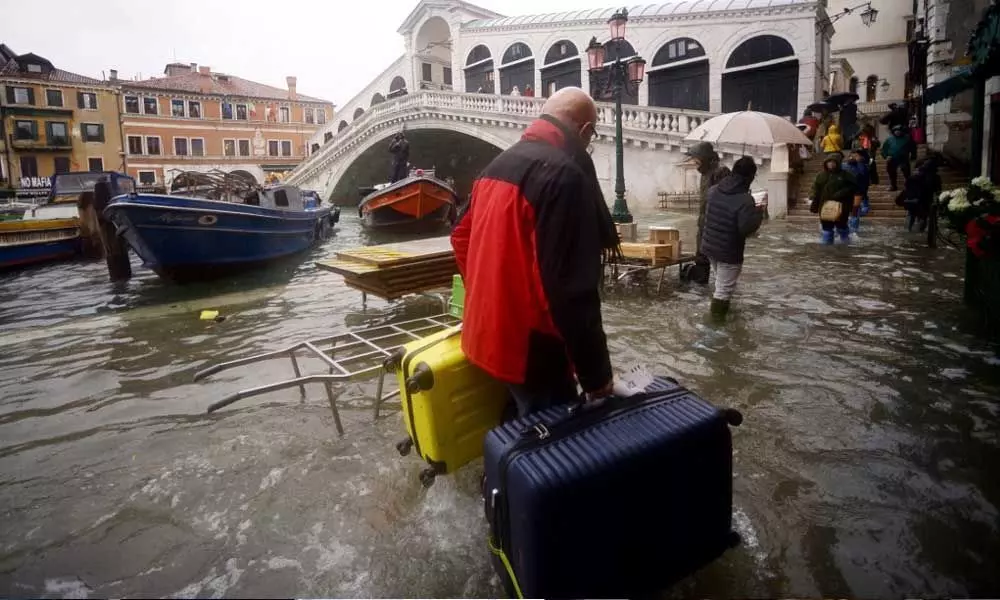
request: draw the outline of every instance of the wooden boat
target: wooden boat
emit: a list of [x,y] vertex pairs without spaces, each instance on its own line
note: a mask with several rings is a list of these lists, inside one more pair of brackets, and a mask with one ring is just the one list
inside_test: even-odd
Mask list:
[[19,218],[0,222],[0,270],[71,258],[80,253],[82,245],[77,203],[82,194],[93,191],[97,181],[104,180],[108,182],[113,194],[126,193],[132,190],[134,181],[126,175],[114,172],[80,172],[53,175],[51,192],[45,204],[27,208]]
[[113,199],[104,212],[145,265],[163,278],[179,282],[220,277],[236,272],[250,270],[306,250],[329,237],[339,212],[332,212],[330,207],[320,205],[318,195],[286,184],[262,187],[253,182],[242,184],[225,173],[214,182],[206,181],[184,186],[183,191],[192,195],[170,194],[130,194]]
[[446,182],[435,177],[432,171],[415,170],[406,178],[395,183],[387,185],[370,193],[363,198],[359,206],[359,214],[365,227],[376,229],[433,229],[452,224],[456,215],[457,198],[454,189]]

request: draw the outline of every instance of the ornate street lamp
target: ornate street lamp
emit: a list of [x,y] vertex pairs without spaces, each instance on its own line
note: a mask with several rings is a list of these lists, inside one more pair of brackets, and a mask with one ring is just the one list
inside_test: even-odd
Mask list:
[[625,31],[628,18],[627,10],[623,8],[615,13],[609,21],[610,39],[609,44],[613,44],[615,49],[615,61],[610,65],[605,65],[606,53],[605,46],[599,43],[594,36],[587,49],[589,70],[592,77],[596,77],[607,68],[607,81],[603,83],[604,89],[612,92],[615,103],[615,127],[616,167],[615,200],[612,212],[612,219],[617,223],[631,223],[633,219],[625,199],[625,190],[622,123],[622,95],[627,89],[637,95],[638,87],[644,77],[645,61],[637,55],[621,61],[622,44],[625,40]]
[[866,9],[861,14],[862,23],[867,27],[869,27],[877,21],[878,10],[873,8],[870,3],[869,3]]
[[852,7],[846,7],[840,12],[831,17],[829,17],[819,24],[822,31],[826,31],[834,23],[843,17],[852,14],[859,9],[864,8],[860,15],[863,25],[870,28],[876,22],[879,11],[871,6],[871,0]]

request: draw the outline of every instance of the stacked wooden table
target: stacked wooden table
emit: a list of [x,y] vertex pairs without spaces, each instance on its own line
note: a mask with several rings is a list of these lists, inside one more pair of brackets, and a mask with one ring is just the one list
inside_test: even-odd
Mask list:
[[408,295],[451,286],[453,275],[458,272],[449,236],[444,236],[391,244],[354,248],[338,252],[335,259],[317,261],[316,266],[343,276],[345,284],[364,293],[388,300],[393,300]]

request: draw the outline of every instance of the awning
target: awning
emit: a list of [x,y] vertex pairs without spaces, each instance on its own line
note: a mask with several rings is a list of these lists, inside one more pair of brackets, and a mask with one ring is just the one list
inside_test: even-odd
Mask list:
[[929,106],[952,97],[968,89],[972,89],[974,84],[973,78],[967,70],[926,89],[923,96],[925,106]]

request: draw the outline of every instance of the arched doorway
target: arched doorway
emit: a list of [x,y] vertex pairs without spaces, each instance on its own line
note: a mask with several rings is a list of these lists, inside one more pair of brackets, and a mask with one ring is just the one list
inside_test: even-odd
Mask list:
[[581,61],[578,49],[574,43],[565,39],[553,44],[546,53],[541,74],[542,89],[540,94],[536,90],[536,95],[548,97],[557,90],[566,87],[581,87]]
[[352,120],[356,120],[364,113],[364,109],[361,107],[359,107],[354,111]]
[[[346,120],[343,120],[339,122],[338,127],[338,133],[342,131],[346,128],[347,128],[349,124]],[[332,140],[332,136],[331,134],[331,138]]]
[[535,61],[531,50],[525,43],[515,42],[503,54],[499,71],[501,95],[509,95],[516,85],[522,96],[530,85],[533,89],[534,81]]
[[[604,43],[605,51],[605,62],[603,68],[590,74],[591,95],[595,100],[613,102],[613,90],[607,85],[609,68],[619,56],[623,61],[637,54],[633,46],[626,40],[616,43],[608,42]],[[638,105],[638,96],[631,93],[630,86],[625,86],[622,96],[622,104]]]
[[709,61],[704,48],[699,42],[690,38],[678,38],[668,42],[661,47],[654,56],[651,67],[647,70],[649,85],[649,105],[654,106],[709,111]]
[[784,39],[773,35],[761,35],[744,41],[730,54],[722,79],[722,112],[732,112],[746,110],[748,105],[754,110],[792,118],[797,118],[799,64],[791,44]]
[[477,45],[470,52],[466,60],[465,73],[465,92],[470,93],[495,93],[494,70],[494,62],[490,50],[484,45]]
[[451,65],[452,67],[451,36],[449,25],[444,19],[438,16],[433,16],[423,23],[417,33],[414,45],[416,59],[420,65],[419,75],[420,89],[435,89],[450,88],[452,81]]
[[372,107],[385,102],[385,97],[379,93],[375,93],[372,98],[370,103],[370,107]]
[[321,145],[317,143],[313,143],[311,146],[311,154],[313,154],[319,150]]
[[396,76],[391,80],[387,99],[392,99],[407,94],[407,87],[405,79],[400,76]]

